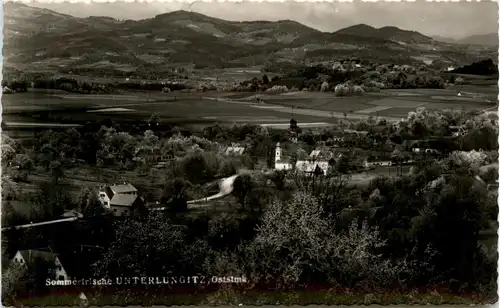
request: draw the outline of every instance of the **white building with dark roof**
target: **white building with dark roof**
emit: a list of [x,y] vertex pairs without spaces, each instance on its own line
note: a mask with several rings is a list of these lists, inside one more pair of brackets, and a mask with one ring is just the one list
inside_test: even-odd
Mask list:
[[323,175],[327,175],[328,170],[330,166],[329,165],[328,161],[324,161],[306,160],[305,161],[301,160],[302,161],[297,161],[296,165],[296,169],[301,171],[309,175],[312,175],[317,172],[321,172]]
[[112,185],[101,188],[99,192],[99,199],[102,203],[103,207],[109,210],[116,216],[128,216],[132,214],[132,211],[143,203],[142,200],[138,194],[138,190],[132,185],[128,183],[124,183],[119,185]]
[[71,278],[68,274],[66,270],[63,266],[57,254],[50,252],[35,250],[19,250],[15,255],[11,261],[11,266],[19,266],[28,270],[33,270],[33,266],[35,266],[37,261],[47,262],[53,266],[55,271],[55,278],[58,280],[70,280]]
[[277,143],[275,153],[275,170],[292,170],[295,166],[295,169],[310,175],[314,174],[316,172],[320,172],[324,175],[326,175],[328,171],[329,167],[329,161],[322,159],[316,159],[312,157],[306,160],[297,160],[294,166],[287,156],[283,155],[283,151],[279,143]]

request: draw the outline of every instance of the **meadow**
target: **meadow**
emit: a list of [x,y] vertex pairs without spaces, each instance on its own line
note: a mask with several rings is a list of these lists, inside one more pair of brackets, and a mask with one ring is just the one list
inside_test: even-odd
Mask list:
[[[338,97],[332,92],[292,92],[277,94],[246,92],[231,93],[223,92],[202,92],[177,91],[166,93],[139,91],[123,91],[117,94],[74,94],[58,90],[31,89],[26,93],[19,93],[2,96],[4,128],[14,134],[17,128],[27,128],[37,122],[37,129],[42,129],[41,123],[84,124],[88,122],[100,122],[110,120],[116,123],[146,123],[153,113],[159,115],[162,123],[175,126],[204,126],[216,123],[232,125],[246,123],[285,126],[292,117],[308,127],[336,123],[345,117],[350,120],[358,120],[370,117],[382,117],[395,122],[420,106],[431,110],[460,109],[468,111],[496,109],[498,87],[491,84],[474,84],[475,80],[470,84],[450,87],[446,89],[397,89],[368,93],[358,96]],[[257,98],[263,99],[264,103],[257,102]]]

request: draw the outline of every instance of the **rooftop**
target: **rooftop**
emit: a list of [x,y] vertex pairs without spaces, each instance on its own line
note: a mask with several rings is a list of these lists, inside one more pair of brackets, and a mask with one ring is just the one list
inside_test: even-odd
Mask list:
[[240,146],[231,146],[226,149],[226,154],[237,154],[241,155],[244,152],[245,148]]
[[137,195],[117,194],[115,194],[111,200],[110,203],[111,206],[132,206],[138,197]]
[[326,161],[322,161],[300,160],[302,161],[297,161],[296,166],[296,168],[302,171],[307,172],[314,172],[318,166],[321,170],[327,170],[330,164]]
[[132,185],[128,183],[123,183],[125,184],[111,185],[110,188],[113,192],[113,193],[117,194],[131,192],[137,192],[137,189]]
[[20,250],[19,252],[25,261],[28,263],[34,262],[37,258],[50,262],[55,262],[55,260],[57,256],[57,254],[50,252],[41,251],[37,250]]

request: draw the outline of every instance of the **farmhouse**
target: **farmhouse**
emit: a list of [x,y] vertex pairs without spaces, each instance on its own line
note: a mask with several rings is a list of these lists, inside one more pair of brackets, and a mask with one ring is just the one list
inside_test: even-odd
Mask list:
[[467,131],[465,127],[466,126],[460,125],[462,126],[455,126],[451,125],[453,126],[449,126],[449,128],[452,134],[452,136],[462,136],[466,135]]
[[55,271],[55,278],[59,280],[67,280],[71,279],[66,270],[63,266],[57,254],[50,252],[41,251],[37,250],[21,250],[16,253],[14,257],[11,261],[11,266],[15,265],[25,267],[28,271],[32,270],[37,266],[36,262],[47,262],[49,266],[53,266]]
[[132,185],[128,183],[125,183],[120,185],[114,185],[103,187],[99,190],[99,199],[104,207],[105,208],[110,210],[116,216],[127,216],[131,215],[134,210],[140,207],[145,202],[139,197],[137,189]]
[[334,152],[326,148],[317,148],[310,153],[309,158],[313,160],[321,160],[328,161],[336,156]]
[[231,146],[227,147],[226,151],[225,152],[226,155],[242,155],[245,150],[246,149],[238,144],[233,143]]
[[327,175],[327,174],[329,167],[329,163],[328,161],[324,161],[306,160],[305,161],[301,160],[302,161],[297,161],[296,165],[296,169],[306,173],[306,174],[312,176],[310,175],[318,174]]
[[375,167],[384,166],[391,166],[392,164],[392,162],[390,161],[371,161],[365,160],[364,164],[365,168]]

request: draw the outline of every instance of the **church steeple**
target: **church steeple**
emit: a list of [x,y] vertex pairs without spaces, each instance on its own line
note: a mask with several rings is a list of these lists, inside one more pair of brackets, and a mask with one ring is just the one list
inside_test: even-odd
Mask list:
[[282,151],[280,145],[279,141],[276,145],[275,154],[275,162],[277,162],[281,160]]

